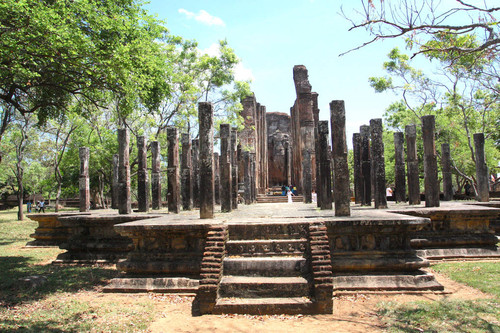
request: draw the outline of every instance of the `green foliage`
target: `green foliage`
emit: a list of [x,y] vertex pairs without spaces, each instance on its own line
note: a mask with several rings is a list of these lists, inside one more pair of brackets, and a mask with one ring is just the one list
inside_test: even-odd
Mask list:
[[36,112],[41,124],[50,118],[57,118],[73,103],[78,104],[81,111],[93,106],[106,105],[107,91],[117,96],[121,110],[126,114],[132,110],[139,100],[150,109],[156,107],[159,100],[169,93],[165,78],[167,30],[161,24],[142,9],[142,2],[133,0],[113,1],[61,1],[7,0],[0,3],[0,28],[2,32],[0,40],[0,99],[22,113]]
[[[459,177],[475,182],[475,153],[472,135],[481,132],[485,134],[485,148],[487,163],[491,169],[497,166],[500,159],[500,145],[498,145],[498,129],[500,114],[500,97],[497,90],[488,88],[493,85],[491,76],[483,71],[484,67],[492,64],[492,60],[486,57],[478,58],[464,56],[459,58],[444,55],[437,51],[425,53],[429,60],[440,65],[435,73],[426,73],[411,66],[409,57],[395,48],[388,55],[389,60],[382,65],[390,76],[369,79],[371,86],[378,92],[390,90],[401,95],[402,99],[390,105],[383,116],[388,129],[403,131],[406,125],[416,124],[418,129],[422,115],[434,115],[436,120],[436,146],[439,156],[440,144],[450,143],[453,170]],[[433,39],[432,42],[459,45],[466,44],[470,46],[474,43],[474,36],[464,35],[455,37],[444,34]],[[387,156],[387,161],[391,164],[391,156]]]

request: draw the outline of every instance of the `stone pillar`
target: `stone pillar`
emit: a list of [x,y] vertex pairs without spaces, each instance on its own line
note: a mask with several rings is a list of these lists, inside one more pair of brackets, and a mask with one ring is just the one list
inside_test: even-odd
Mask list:
[[170,126],[167,129],[168,151],[168,159],[167,178],[168,190],[167,195],[168,209],[169,213],[173,213],[178,214],[180,211],[180,179],[179,156],[179,142],[178,131],[176,127]]
[[160,209],[162,205],[161,186],[161,169],[160,150],[160,146],[158,141],[151,142],[152,160],[151,185],[152,183],[152,209],[156,210]]
[[420,190],[419,171],[419,167],[417,151],[416,138],[416,126],[413,124],[405,126],[405,130],[407,149],[407,165],[408,185],[408,189],[409,205],[416,205],[420,204]]
[[425,193],[425,207],[440,207],[439,196],[439,188],[437,164],[434,133],[435,131],[435,117],[432,115],[421,116],[422,126],[422,132],[424,148],[424,171]]
[[303,186],[304,202],[307,203],[311,203],[312,201],[312,172],[311,153],[309,150],[305,149],[303,152],[302,157],[303,159],[302,164],[303,178],[302,176],[303,182]]
[[330,102],[332,139],[332,150],[334,162],[334,187],[335,216],[350,216],[350,193],[349,174],[347,158],[348,153],[347,149],[345,127],[345,108],[344,101],[340,100]]
[[315,160],[315,168],[316,172],[314,176],[315,181],[313,185],[315,189],[317,197],[317,207],[321,208],[321,183],[320,178],[321,180],[320,169],[320,158],[318,157],[319,151],[319,128],[318,130],[319,122],[319,113],[320,111],[318,107],[318,93],[312,92],[313,109],[314,129],[314,138]]
[[405,171],[404,148],[404,134],[401,132],[394,132],[395,157],[395,187],[394,194],[396,202],[406,202],[406,180]]
[[199,128],[199,177],[200,181],[199,190],[200,212],[200,218],[204,219],[213,218],[214,216],[214,188],[213,137],[213,107],[212,103],[206,102],[202,102],[198,104]]
[[192,156],[191,147],[191,141],[189,133],[183,133],[181,136],[182,151],[181,156],[181,188],[182,206],[183,210],[192,210],[193,206],[193,198],[192,174],[191,170],[192,166],[191,160]]
[[231,145],[230,149],[231,159],[231,167],[232,167],[231,171],[232,177],[231,181],[232,181],[231,187],[232,197],[232,209],[238,209],[238,171],[237,146],[237,129],[235,126],[231,131]]
[[129,143],[130,141],[128,129],[118,129],[119,157],[119,162],[118,197],[118,206],[119,214],[131,214],[131,199],[130,182],[129,147]]
[[361,168],[360,172],[361,174],[360,180],[361,188],[361,197],[363,206],[371,206],[371,167],[370,144],[370,127],[366,125],[362,125],[360,128],[360,136],[361,146],[360,150]]
[[89,172],[89,148],[85,147],[80,147],[79,150],[80,164],[79,187],[79,212],[88,212],[90,209],[90,195]]
[[354,187],[355,203],[360,204],[362,203],[362,188],[361,177],[362,179],[361,170],[361,138],[360,133],[353,133],[353,157]]
[[290,146],[289,141],[285,141],[284,144],[285,153],[284,151],[285,171],[285,179],[286,185],[290,185],[291,183],[292,172],[291,171],[291,161]]
[[219,205],[221,204],[220,197],[220,172],[219,161],[220,157],[218,152],[214,152],[213,157],[214,155],[213,163],[214,169],[213,167],[214,179],[214,200],[215,204]]
[[371,149],[371,153],[373,170],[374,192],[374,201],[376,209],[380,209],[387,208],[386,185],[385,169],[384,150],[383,137],[382,118],[370,119]]
[[250,155],[250,167],[251,187],[250,185],[251,191],[251,203],[255,203],[256,202],[257,190],[257,171],[256,154],[251,152]]
[[199,202],[200,195],[199,190],[200,182],[199,171],[200,173],[199,162],[199,139],[193,139],[192,142],[192,175],[193,197],[193,206],[197,208],[201,207],[200,206],[200,200]]
[[220,193],[221,203],[221,212],[232,212],[232,198],[233,194],[232,187],[232,177],[231,144],[231,129],[229,124],[221,124],[220,126],[221,148],[220,146],[221,151],[219,167],[220,169],[220,179],[221,189]]
[[443,188],[443,201],[449,201],[453,200],[453,189],[452,182],[451,163],[451,159],[450,148],[449,144],[445,143],[441,145],[441,164],[442,168]]
[[111,208],[114,209],[118,209],[118,201],[119,189],[118,185],[119,181],[118,182],[119,172],[119,155],[114,153],[112,163],[113,163],[112,168],[113,168],[112,181],[112,201]]
[[331,164],[330,160],[328,136],[329,132],[328,125],[328,121],[318,121],[318,143],[317,160],[319,160],[319,167],[320,171],[319,174],[321,178],[317,180],[317,184],[321,183],[320,190],[322,194],[318,193],[318,201],[320,201],[320,208],[323,210],[332,209],[332,187],[331,170],[330,168]]
[[147,143],[144,136],[137,136],[138,159],[137,186],[138,212],[149,212],[149,186],[148,182],[147,161]]
[[251,169],[250,152],[246,151],[242,152],[243,157],[243,161],[244,187],[244,200],[246,205],[247,205],[251,204],[252,200],[251,181]]
[[473,136],[475,148],[476,177],[477,181],[477,200],[480,202],[489,202],[489,173],[485,158],[484,141],[485,143],[484,133],[475,133]]

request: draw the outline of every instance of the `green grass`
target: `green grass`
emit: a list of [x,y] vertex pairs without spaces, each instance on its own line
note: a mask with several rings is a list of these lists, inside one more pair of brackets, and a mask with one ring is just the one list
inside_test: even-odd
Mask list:
[[425,301],[400,304],[391,302],[380,304],[381,309],[377,312],[390,332],[500,332],[500,302],[493,300],[482,299],[469,301],[444,300],[435,302]]
[[497,299],[500,299],[500,262],[462,262],[460,263],[441,263],[433,266],[433,269],[438,272],[446,275],[456,281],[463,283],[487,293],[495,295]]
[[[143,295],[126,296],[100,293],[100,288],[119,273],[112,267],[57,266],[49,264],[62,250],[55,248],[24,248],[25,244],[32,239],[28,236],[37,228],[37,223],[30,220],[17,221],[17,210],[0,211],[0,331],[42,332],[83,331],[103,331],[120,332],[145,330],[158,312],[155,308],[155,301]],[[35,288],[19,280],[34,275],[46,277],[47,283]]]
[[458,262],[454,263],[442,263],[432,266],[434,270],[443,274],[456,281],[478,289],[493,296],[492,298],[472,300],[454,300],[446,299],[439,301],[426,301],[407,303],[397,303],[391,302],[379,304],[378,314],[390,332],[500,332],[500,262]]

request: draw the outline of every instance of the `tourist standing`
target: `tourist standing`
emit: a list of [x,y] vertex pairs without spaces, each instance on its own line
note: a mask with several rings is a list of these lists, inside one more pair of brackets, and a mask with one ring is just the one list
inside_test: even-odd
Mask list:
[[45,203],[43,199],[40,201],[40,212],[42,212],[42,210],[45,214]]

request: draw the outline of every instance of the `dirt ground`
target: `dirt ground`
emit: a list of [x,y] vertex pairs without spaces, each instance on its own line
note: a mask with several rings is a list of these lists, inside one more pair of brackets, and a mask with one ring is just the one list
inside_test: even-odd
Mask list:
[[191,315],[191,297],[170,296],[164,297],[164,301],[158,304],[165,305],[161,315],[150,327],[151,332],[215,332],[275,332],[382,332],[384,327],[376,313],[376,305],[381,302],[388,301],[407,302],[421,300],[460,299],[465,300],[492,297],[475,289],[451,280],[433,271],[438,281],[445,287],[445,292],[404,294],[390,293],[379,294],[375,293],[344,294],[335,296],[333,315],[321,315],[307,316],[297,315],[293,316],[287,315],[261,316],[239,315],[207,315],[195,317]]

